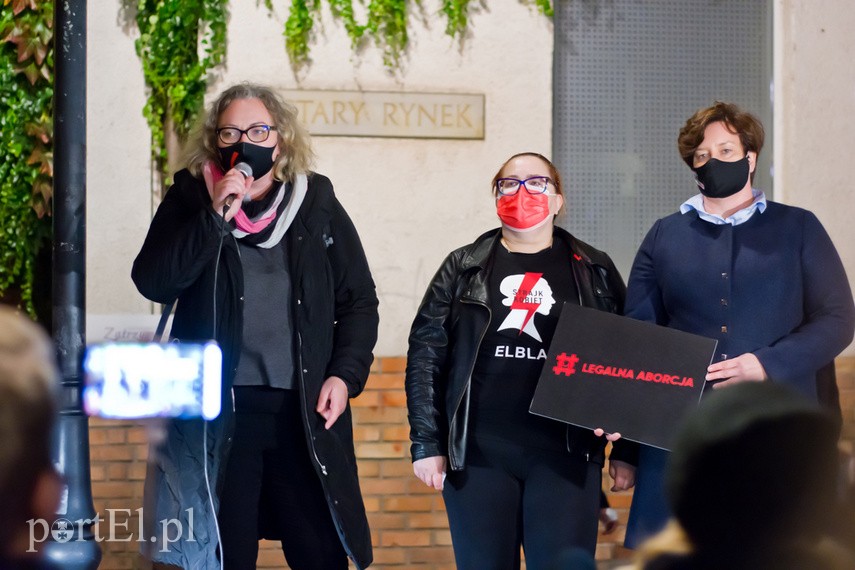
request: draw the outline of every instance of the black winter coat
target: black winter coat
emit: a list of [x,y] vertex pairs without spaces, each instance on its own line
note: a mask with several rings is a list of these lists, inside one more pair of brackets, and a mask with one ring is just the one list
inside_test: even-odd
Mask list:
[[[490,261],[502,235],[498,228],[481,235],[476,241],[449,254],[435,275],[421,303],[411,329],[405,382],[410,425],[411,453],[413,461],[434,456],[447,456],[450,469],[459,471],[465,467],[471,378],[481,340],[491,320],[487,285]],[[626,288],[611,259],[604,253],[578,240],[565,230],[555,227],[555,238],[564,240],[572,253],[571,266],[581,305],[618,314],[622,312]],[[570,454],[603,464],[606,439],[594,436],[592,431],[567,425],[567,447]],[[631,442],[617,441],[610,458],[636,465],[637,461],[637,446]]]
[[[286,247],[292,286],[297,386],[301,394],[302,418],[311,461],[320,479],[343,546],[358,568],[365,568],[373,561],[370,534],[358,482],[349,405],[330,430],[324,429],[324,420],[315,410],[321,386],[330,375],[340,376],[347,384],[350,397],[356,397],[364,387],[373,358],[372,351],[377,338],[378,315],[375,288],[361,243],[353,224],[334,195],[330,180],[319,174],[309,174],[306,197],[279,247]],[[223,414],[208,430],[213,487],[220,483],[231,439],[233,408],[231,388],[242,344],[244,279],[237,243],[230,233],[224,236],[218,269],[215,265],[220,238],[224,232],[221,218],[213,211],[205,183],[184,170],[175,174],[175,182],[159,207],[132,270],[132,277],[142,295],[161,304],[177,299],[171,337],[192,342],[215,337],[223,350]],[[181,510],[197,506],[195,524],[206,526],[198,513],[211,512],[199,501],[207,496],[201,474],[201,442],[198,422],[174,422],[151,482],[157,492],[157,512]],[[176,546],[159,560],[184,567],[215,568],[219,567],[206,535],[204,543],[194,547],[190,540]],[[211,531],[210,523],[201,532]]]

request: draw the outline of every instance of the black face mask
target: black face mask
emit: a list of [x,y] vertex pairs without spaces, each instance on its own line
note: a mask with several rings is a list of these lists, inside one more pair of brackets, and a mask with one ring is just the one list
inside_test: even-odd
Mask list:
[[222,167],[226,171],[230,170],[237,163],[243,162],[249,165],[252,170],[252,176],[256,179],[261,178],[271,170],[274,161],[273,154],[276,146],[266,147],[250,143],[240,142],[229,146],[218,149],[220,154]]
[[748,180],[750,167],[748,156],[735,162],[726,162],[713,158],[703,165],[694,169],[696,176],[696,182],[702,194],[710,198],[726,198],[738,192],[744,188]]

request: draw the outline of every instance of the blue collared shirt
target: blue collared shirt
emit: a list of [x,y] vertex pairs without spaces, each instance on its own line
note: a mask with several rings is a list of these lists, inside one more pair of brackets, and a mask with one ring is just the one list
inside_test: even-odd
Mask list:
[[708,213],[704,208],[702,194],[698,194],[685,201],[680,207],[680,213],[685,214],[694,209],[700,218],[708,222],[718,225],[730,224],[734,226],[741,224],[749,220],[756,211],[763,213],[767,207],[767,203],[764,191],[756,189],[752,189],[753,197],[753,202],[748,206],[738,211],[726,218],[716,214]]

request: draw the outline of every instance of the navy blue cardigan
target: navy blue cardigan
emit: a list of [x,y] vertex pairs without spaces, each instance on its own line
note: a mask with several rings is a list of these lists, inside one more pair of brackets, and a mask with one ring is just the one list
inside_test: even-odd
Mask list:
[[657,221],[646,236],[635,259],[629,280],[625,314],[634,318],[717,339],[719,343],[714,361],[735,357],[748,352],[755,354],[771,380],[789,385],[816,400],[816,372],[831,361],[852,341],[855,328],[855,309],[849,283],[840,259],[828,235],[814,214],[806,210],[771,202],[763,213],[757,212],[745,223],[738,225],[716,225],[700,219],[696,212],[676,213]]

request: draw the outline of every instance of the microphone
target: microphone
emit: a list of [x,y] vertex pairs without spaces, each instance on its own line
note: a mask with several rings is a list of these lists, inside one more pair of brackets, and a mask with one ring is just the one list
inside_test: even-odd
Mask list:
[[[248,164],[244,162],[240,162],[234,165],[233,169],[241,173],[245,180],[253,175],[252,167]],[[223,213],[224,216],[231,206],[234,200],[236,195],[231,194],[225,198]],[[243,198],[243,202],[249,202],[250,198],[246,193]]]
[[243,175],[245,179],[251,177],[253,173],[252,167],[248,164],[244,162],[240,162],[235,164],[233,168],[238,171]]

